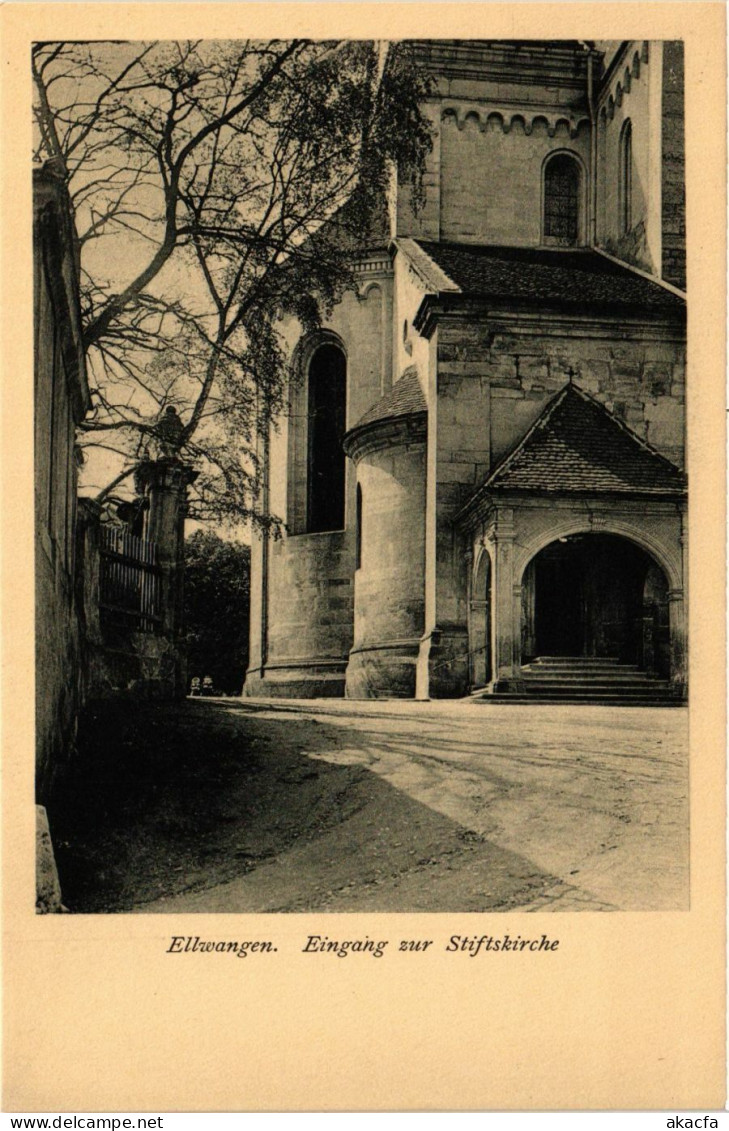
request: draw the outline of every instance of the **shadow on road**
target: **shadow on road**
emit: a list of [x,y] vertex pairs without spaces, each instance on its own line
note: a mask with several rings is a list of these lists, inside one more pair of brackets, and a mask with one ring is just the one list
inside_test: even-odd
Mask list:
[[[407,795],[362,764],[334,764],[325,758],[346,746],[376,755],[389,745],[389,735],[349,726],[346,730],[314,718],[231,702],[190,701],[173,705],[109,703],[90,705],[81,724],[76,762],[49,812],[66,906],[76,912],[112,912],[153,909],[168,910],[289,911],[321,910],[444,911],[505,910],[522,905],[559,882],[516,853],[508,852]],[[402,747],[401,737],[393,735],[393,750]]]

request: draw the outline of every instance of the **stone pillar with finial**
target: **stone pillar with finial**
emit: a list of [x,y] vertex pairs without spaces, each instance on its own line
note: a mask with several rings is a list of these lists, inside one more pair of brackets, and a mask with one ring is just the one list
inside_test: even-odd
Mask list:
[[[187,508],[187,488],[199,474],[188,464],[176,456],[172,456],[141,462],[135,477],[137,491],[149,499],[149,510],[147,532],[148,539],[156,545],[158,560],[162,573],[162,633],[173,645],[181,640],[183,621],[184,544],[184,524]],[[177,673],[175,682],[177,694],[183,694],[186,686],[186,675],[182,647],[178,651]]]

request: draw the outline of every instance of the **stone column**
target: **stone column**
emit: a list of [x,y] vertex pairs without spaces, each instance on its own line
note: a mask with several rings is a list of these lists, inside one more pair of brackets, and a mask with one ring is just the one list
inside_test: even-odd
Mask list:
[[100,566],[99,547],[99,531],[101,506],[91,498],[78,497],[76,532],[76,599],[82,626],[84,640],[88,643],[97,644],[101,642],[99,603]]
[[676,694],[682,698],[686,697],[688,678],[687,625],[685,594],[688,584],[688,534],[686,512],[681,512],[681,531],[680,538],[682,558],[682,574],[683,588],[668,589],[670,645],[670,679]]
[[386,420],[350,435],[344,448],[355,463],[361,494],[360,566],[354,571],[354,634],[347,667],[345,693],[348,698],[411,698],[415,697],[420,642],[424,628],[425,517],[423,503],[426,470],[425,413]]
[[491,679],[491,639],[490,616],[491,592],[491,566],[488,552],[484,552],[474,573],[472,566],[474,551],[469,549],[467,564],[470,576],[469,625],[469,657],[470,689],[485,687]]
[[681,588],[668,590],[670,645],[670,680],[677,695],[681,697],[685,695],[687,680],[687,664],[686,633],[684,599],[684,592]]
[[492,644],[494,691],[516,690],[520,688],[520,623],[521,589],[514,579],[514,551],[515,531],[513,510],[509,508],[499,508],[494,524],[487,536],[493,545],[492,616]]
[[[138,470],[136,478],[137,489],[149,498],[148,539],[155,543],[162,574],[162,634],[173,646],[178,643],[183,628],[184,536],[184,523],[187,506],[187,487],[196,477],[197,473],[187,464],[175,457],[169,457],[143,463]],[[177,693],[184,694],[186,687],[186,675],[183,649],[177,648],[177,655],[175,684]]]

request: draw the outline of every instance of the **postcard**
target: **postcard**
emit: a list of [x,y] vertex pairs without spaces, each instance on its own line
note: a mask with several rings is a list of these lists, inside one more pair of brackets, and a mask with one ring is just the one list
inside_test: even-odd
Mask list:
[[6,1111],[716,1110],[725,1099],[725,523],[726,131],[725,8],[718,4],[8,4],[3,10],[3,335],[4,1100]]

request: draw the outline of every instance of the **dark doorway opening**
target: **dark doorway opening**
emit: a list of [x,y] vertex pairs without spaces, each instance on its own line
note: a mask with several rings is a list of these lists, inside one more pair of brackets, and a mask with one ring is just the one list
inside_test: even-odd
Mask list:
[[636,664],[645,669],[667,676],[669,663],[668,585],[664,573],[651,556],[629,540],[615,535],[581,534],[557,540],[540,551],[526,568],[522,588],[522,663],[544,656],[614,658],[622,663]]

